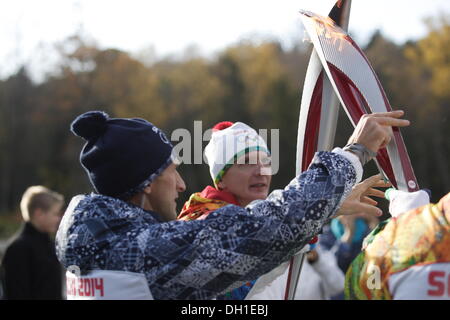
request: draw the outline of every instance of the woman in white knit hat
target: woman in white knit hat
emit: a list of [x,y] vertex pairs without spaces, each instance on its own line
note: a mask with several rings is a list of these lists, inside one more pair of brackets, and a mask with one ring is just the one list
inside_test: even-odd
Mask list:
[[205,150],[205,154],[209,167],[214,186],[208,186],[201,192],[193,194],[183,208],[177,219],[186,221],[206,218],[209,213],[227,204],[233,204],[244,207],[254,200],[259,199],[265,199],[268,195],[271,180],[270,153],[265,141],[254,129],[243,123],[221,122],[214,126],[211,139]]

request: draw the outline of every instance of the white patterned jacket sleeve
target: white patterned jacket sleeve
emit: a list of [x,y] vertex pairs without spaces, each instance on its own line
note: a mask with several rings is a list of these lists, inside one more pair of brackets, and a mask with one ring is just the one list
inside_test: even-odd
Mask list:
[[106,270],[123,270],[145,274],[152,294],[157,299],[210,299],[247,281],[256,279],[290,258],[319,233],[322,227],[336,211],[356,181],[355,169],[345,157],[331,152],[318,152],[309,169],[294,179],[285,189],[273,192],[266,200],[254,202],[245,208],[230,205],[213,212],[204,220],[159,223],[149,214],[142,214],[143,210],[116,199],[101,196],[80,202],[72,212],[66,212],[57,235],[57,254],[64,266],[77,265],[83,270],[101,269]]

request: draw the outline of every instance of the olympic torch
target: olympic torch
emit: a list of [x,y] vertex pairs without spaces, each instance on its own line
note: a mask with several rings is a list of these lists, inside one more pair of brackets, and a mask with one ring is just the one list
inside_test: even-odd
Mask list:
[[[339,100],[324,70],[318,54],[313,48],[311,55],[304,83],[299,119],[297,143],[296,166],[296,173],[297,175],[306,170],[311,161],[316,151],[323,150],[331,150],[334,142],[339,110]],[[285,299],[289,300],[293,300],[297,287],[302,265],[304,258],[304,254],[302,253],[293,257],[290,263],[285,294]],[[348,28],[351,5],[351,0],[343,0],[336,3],[329,14],[329,18],[346,31]]]
[[[346,112],[348,117],[354,126],[364,114],[376,112],[386,112],[392,110],[382,86],[366,56],[346,31],[350,8],[350,2],[345,0],[337,3],[331,12],[329,17],[323,17],[311,12],[301,11],[301,18],[307,33],[314,47],[306,76],[300,112],[297,147],[297,173],[306,170],[315,152],[319,150],[330,150],[333,144],[337,120],[337,111],[339,102]],[[409,192],[418,191],[419,187],[399,128],[393,127],[393,138],[387,146],[379,151],[375,161],[380,171],[397,189]],[[300,274],[303,255],[292,258],[288,279],[285,298],[293,299]],[[333,18],[333,11],[341,13]]]

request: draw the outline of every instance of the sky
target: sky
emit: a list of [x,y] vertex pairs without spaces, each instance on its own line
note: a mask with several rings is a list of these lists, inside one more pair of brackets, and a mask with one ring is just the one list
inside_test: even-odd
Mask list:
[[[150,58],[181,55],[187,47],[195,47],[197,52],[205,56],[210,56],[243,39],[277,39],[287,47],[302,40],[304,34],[301,25],[299,10],[304,9],[326,16],[335,2],[331,0],[189,0],[71,0],[0,0],[3,4],[0,13],[0,78],[4,78],[16,71],[19,65],[26,64],[31,66],[31,71],[37,79],[56,62],[56,55],[52,49],[55,43],[60,42],[69,36],[79,32],[90,37],[102,48],[117,48],[143,57],[147,54]],[[410,39],[418,39],[426,34],[427,28],[423,21],[425,17],[437,17],[441,12],[450,16],[450,0],[353,0],[350,22],[350,33],[359,44],[363,45],[378,28],[386,36],[398,43],[402,43]]]

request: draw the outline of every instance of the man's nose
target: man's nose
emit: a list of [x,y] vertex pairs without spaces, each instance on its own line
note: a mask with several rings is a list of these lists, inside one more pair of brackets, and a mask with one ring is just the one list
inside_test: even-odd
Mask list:
[[176,184],[177,192],[184,192],[186,190],[186,186],[184,181],[181,176],[178,172],[177,170],[177,182]]

